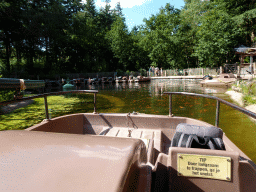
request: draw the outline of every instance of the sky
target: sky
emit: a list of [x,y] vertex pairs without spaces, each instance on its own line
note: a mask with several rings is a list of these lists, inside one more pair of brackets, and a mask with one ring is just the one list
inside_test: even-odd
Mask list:
[[[111,0],[110,4],[113,9],[118,1],[120,3],[123,10],[123,15],[125,16],[127,25],[129,30],[131,30],[135,25],[139,25],[143,24],[143,19],[146,18],[148,19],[152,14],[154,14],[158,13],[160,8],[165,6],[167,4],[165,3],[170,3],[172,5],[176,8],[181,9],[184,5],[184,1],[182,0]],[[104,0],[95,0],[96,7],[98,8],[102,6],[104,7],[106,3],[102,1]],[[87,0],[82,0],[85,1]]]

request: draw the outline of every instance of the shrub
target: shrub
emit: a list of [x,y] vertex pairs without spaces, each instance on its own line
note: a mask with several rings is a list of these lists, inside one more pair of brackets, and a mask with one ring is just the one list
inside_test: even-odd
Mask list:
[[117,72],[117,76],[122,76],[124,72],[120,69],[117,69],[116,72]]
[[14,98],[15,90],[2,90],[4,91],[0,91],[0,102],[11,100],[15,99]]
[[[4,91],[0,91],[0,102],[11,100],[15,99],[14,98],[15,91],[13,90],[2,90]],[[0,114],[2,110],[2,106],[0,106]]]
[[256,81],[247,82],[245,81],[239,81],[239,83],[232,85],[235,87],[239,89],[240,91],[244,96],[243,98],[244,100],[245,105],[247,105],[256,104]]
[[143,76],[147,76],[147,71],[146,70],[141,68],[140,70],[139,68],[140,75]]

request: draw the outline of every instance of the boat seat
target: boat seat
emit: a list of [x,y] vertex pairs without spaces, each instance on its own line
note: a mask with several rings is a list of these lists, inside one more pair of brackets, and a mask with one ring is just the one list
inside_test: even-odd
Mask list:
[[100,135],[102,135],[114,137],[126,137],[141,139],[144,143],[146,145],[147,153],[147,158],[149,162],[154,163],[158,153],[162,151],[162,133],[160,130],[148,129],[135,129],[131,128],[115,127],[114,128],[104,127],[101,132]]

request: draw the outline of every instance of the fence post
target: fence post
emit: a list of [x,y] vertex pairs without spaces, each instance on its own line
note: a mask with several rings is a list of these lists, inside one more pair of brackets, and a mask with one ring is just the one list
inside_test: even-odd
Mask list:
[[45,94],[44,99],[45,109],[46,119],[49,120],[49,115],[48,108],[47,97]]
[[169,116],[172,117],[173,116],[172,113],[172,94],[170,94],[169,97]]
[[217,99],[216,108],[216,112],[215,125],[217,128],[219,125],[219,113],[220,103]]
[[220,74],[224,73],[223,72],[223,68],[224,67],[220,66]]
[[92,113],[96,114],[97,113],[96,110],[96,93],[94,93],[94,112]]

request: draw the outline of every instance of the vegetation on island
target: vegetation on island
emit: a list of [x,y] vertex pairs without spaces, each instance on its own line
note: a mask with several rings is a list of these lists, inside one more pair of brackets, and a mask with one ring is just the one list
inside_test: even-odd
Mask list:
[[247,106],[256,104],[256,79],[254,79],[250,81],[239,81],[235,84],[232,85],[233,90],[237,91],[243,94],[243,101],[245,106]]
[[185,0],[185,6],[181,9],[177,9],[168,3],[160,9],[158,13],[145,19],[142,25],[134,27],[129,31],[119,2],[114,9],[109,6],[110,0],[105,0],[107,6],[96,9],[95,0],[86,0],[84,5],[81,0],[1,0],[0,5],[0,73],[5,77],[17,76],[21,78],[36,79],[38,75],[42,79],[55,74],[112,71],[120,70],[127,71],[137,71],[141,69],[147,69],[152,65],[163,69],[195,67],[218,67],[227,61],[231,63],[239,60],[234,53],[234,48],[240,45],[252,46],[255,41],[256,4],[254,0],[231,1],[219,0],[202,1],[198,0]]

